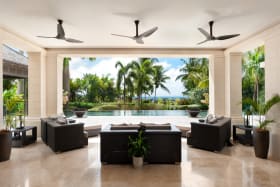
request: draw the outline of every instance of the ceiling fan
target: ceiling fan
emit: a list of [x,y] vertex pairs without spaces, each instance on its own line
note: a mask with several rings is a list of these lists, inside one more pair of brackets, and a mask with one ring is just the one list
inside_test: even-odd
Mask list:
[[84,42],[76,39],[68,38],[65,37],[65,33],[62,25],[63,24],[63,20],[59,19],[56,21],[58,21],[57,28],[57,35],[55,37],[43,36],[38,36],[36,37],[45,38],[54,38],[67,41],[67,42],[76,43],[80,43]]
[[134,40],[139,44],[144,44],[143,38],[145,37],[149,37],[151,35],[157,30],[158,30],[158,27],[153,27],[153,28],[146,31],[140,34],[138,34],[138,26],[140,22],[139,20],[135,20],[134,22],[136,27],[136,35],[134,36],[129,36],[116,34],[112,34],[112,35],[122,37],[126,37]]
[[218,36],[214,36],[213,33],[213,27],[214,21],[210,21],[209,23],[210,29],[210,35],[208,32],[201,28],[198,28],[198,29],[206,38],[207,39],[203,41],[198,43],[198,45],[202,44],[209,41],[218,40],[225,40],[239,36],[240,34],[224,35]]

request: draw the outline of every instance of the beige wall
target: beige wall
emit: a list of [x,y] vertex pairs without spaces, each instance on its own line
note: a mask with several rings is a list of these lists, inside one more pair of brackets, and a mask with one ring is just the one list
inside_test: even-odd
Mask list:
[[226,79],[225,86],[225,112],[226,116],[230,116],[232,119],[232,123],[237,124],[241,124],[243,123],[242,112],[242,103],[241,105],[242,97],[242,59],[243,53],[239,53],[237,52],[235,53],[227,53],[225,54],[226,58],[225,65],[225,81]]
[[[272,98],[270,97],[275,94],[280,94],[280,74],[279,76],[280,68],[280,26],[279,29],[267,36],[265,43],[265,93],[266,99]],[[280,161],[280,104],[279,104],[273,108],[272,109],[267,116],[271,119],[273,119],[277,122],[275,124],[271,126],[270,135],[270,149],[269,154],[272,159]]]
[[[265,93],[266,99],[269,99],[272,95],[277,93],[280,94],[279,74],[280,66],[279,60],[280,58],[280,24],[278,24],[262,32],[258,33],[250,38],[244,41],[237,44],[226,50],[226,53],[234,52],[239,51],[245,52],[253,49],[264,44],[265,48]],[[280,105],[276,105],[278,106],[273,107],[269,113],[267,117],[276,121],[276,123],[271,126],[270,133],[270,140],[269,157],[274,160],[280,160],[280,147],[279,149],[280,141],[280,129],[279,125],[280,121]]]
[[46,97],[45,93],[46,83],[45,85],[46,80],[45,63],[45,55],[40,53],[41,52],[32,52],[28,53],[28,78],[29,76],[28,85],[28,107],[29,117],[38,117],[36,118],[45,117],[46,115]]
[[[3,124],[3,99],[2,95],[3,91],[3,72],[2,64],[3,66],[2,57],[2,44],[5,44],[22,50],[28,52],[39,52],[44,53],[45,51],[46,50],[30,42],[19,36],[18,36],[0,28],[0,44],[1,48],[0,55],[0,91],[1,95],[0,100],[0,124],[1,122],[0,128]],[[39,115],[38,114],[35,118],[33,117],[28,117],[26,120],[26,125],[31,125],[29,124],[35,125],[38,127],[40,127]],[[33,103],[35,108],[37,108],[36,103],[37,98],[31,97],[33,98],[28,98],[36,102]],[[34,79],[31,77],[30,79],[31,83],[35,78],[34,76]],[[40,129],[38,129],[38,135],[40,135]],[[45,108],[41,108],[42,111]],[[30,110],[34,111],[36,110],[32,109]],[[39,71],[41,70],[36,70]],[[44,92],[43,90],[42,93]]]
[[225,115],[225,59],[224,54],[220,55],[214,55],[210,56],[209,61],[209,113],[217,115]]
[[[1,30],[0,33],[0,93],[2,93],[3,93],[3,53],[2,55],[3,48],[2,50],[3,46],[2,39]],[[4,126],[3,123],[4,125],[3,116],[3,99],[2,94],[1,94],[0,99],[0,128],[1,130]]]

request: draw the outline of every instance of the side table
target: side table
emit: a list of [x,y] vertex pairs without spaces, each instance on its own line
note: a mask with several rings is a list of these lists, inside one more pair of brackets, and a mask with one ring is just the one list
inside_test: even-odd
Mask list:
[[[253,127],[251,126],[237,125],[233,125],[233,139],[234,141],[238,140],[239,142],[240,143],[244,145],[248,145],[252,146],[253,144],[253,137],[252,135],[253,131]],[[240,134],[238,134],[236,133],[236,129],[239,129],[244,131],[244,133]]]
[[[12,134],[12,147],[20,147],[31,144],[32,143],[36,142],[37,138],[37,127],[35,126],[24,126],[26,127],[13,129],[11,130]],[[32,131],[32,134],[30,135],[26,135],[27,131]]]

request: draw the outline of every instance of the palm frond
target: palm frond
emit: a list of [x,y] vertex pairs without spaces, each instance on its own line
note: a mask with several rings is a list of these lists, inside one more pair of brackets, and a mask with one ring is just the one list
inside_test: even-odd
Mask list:
[[273,120],[265,120],[259,124],[259,128],[262,129],[266,129],[266,128],[269,123],[273,123],[275,121]]
[[277,95],[275,95],[267,101],[266,102],[263,108],[263,112],[264,114],[268,112],[271,108],[271,107],[280,102],[280,97],[277,93]]

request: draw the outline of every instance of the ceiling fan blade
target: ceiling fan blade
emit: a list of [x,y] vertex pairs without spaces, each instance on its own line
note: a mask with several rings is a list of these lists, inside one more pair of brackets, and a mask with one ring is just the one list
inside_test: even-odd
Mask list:
[[211,36],[208,32],[201,28],[198,28],[199,31],[208,39],[212,38],[211,37]]
[[60,39],[64,39],[65,37],[65,33],[62,25],[63,21],[62,20],[58,20],[57,29],[57,38]]
[[83,41],[78,40],[70,38],[65,38],[64,40],[68,42],[75,43],[83,43]]
[[236,37],[240,35],[241,34],[235,34],[231,35],[226,35],[215,37],[216,40],[224,40]]
[[197,43],[197,45],[200,45],[206,42],[210,41],[210,39],[207,39],[201,42]]
[[122,37],[131,38],[129,39],[134,39],[134,37],[124,35],[114,34],[110,34],[112,35]]
[[36,37],[45,38],[55,38],[57,37],[44,36],[38,36]]
[[143,42],[142,37],[137,37],[136,39],[135,37],[136,43],[140,44],[144,44],[144,40]]
[[139,37],[147,37],[153,34],[154,32],[158,30],[158,27],[154,27],[151,29],[146,31],[139,35]]

